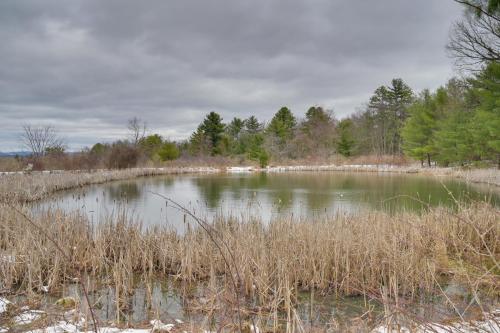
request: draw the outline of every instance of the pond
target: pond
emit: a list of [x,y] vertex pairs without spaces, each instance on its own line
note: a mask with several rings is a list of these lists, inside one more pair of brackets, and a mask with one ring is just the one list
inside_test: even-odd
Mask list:
[[500,202],[500,196],[497,188],[467,184],[458,180],[446,178],[441,179],[416,175],[350,172],[301,172],[263,173],[232,173],[175,175],[147,177],[90,186],[79,189],[59,192],[46,200],[36,203],[36,209],[45,209],[49,207],[57,207],[66,211],[80,210],[96,223],[111,215],[124,210],[147,225],[168,225],[182,232],[190,218],[169,204],[159,194],[169,198],[188,209],[200,218],[209,219],[219,214],[240,217],[256,217],[267,221],[277,216],[300,218],[358,212],[365,210],[384,210],[391,213],[399,211],[419,211],[428,205],[433,206],[441,205],[454,206],[456,201],[486,200],[497,206]]

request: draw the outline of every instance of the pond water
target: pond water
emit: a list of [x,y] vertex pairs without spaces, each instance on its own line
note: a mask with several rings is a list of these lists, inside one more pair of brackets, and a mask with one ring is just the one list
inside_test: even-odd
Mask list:
[[147,177],[90,186],[80,189],[60,192],[43,201],[36,203],[35,209],[45,209],[49,207],[57,207],[67,211],[79,210],[97,224],[109,215],[125,210],[146,225],[169,225],[181,232],[189,221],[187,217],[155,193],[160,194],[173,200],[188,209],[199,217],[209,219],[218,214],[248,217],[256,217],[267,220],[277,216],[292,216],[296,218],[358,212],[362,210],[411,211],[419,211],[428,204],[432,206],[440,205],[453,206],[456,200],[487,200],[498,206],[500,202],[500,195],[497,188],[485,186],[472,186],[460,181],[446,178],[439,179],[417,175],[334,172],[289,172],[285,173],[194,174]]
[[[100,323],[117,323],[146,324],[153,319],[159,319],[165,323],[185,322],[209,325],[211,321],[214,329],[218,322],[222,319],[224,311],[219,310],[227,306],[223,297],[214,299],[214,290],[206,283],[191,284],[173,279],[138,281],[132,292],[121,294],[118,302],[114,286],[104,286],[92,278],[88,280],[90,302],[94,305],[93,309]],[[295,308],[304,325],[314,327],[321,327],[335,323],[338,329],[332,329],[331,332],[344,332],[343,328],[348,327],[363,317],[368,325],[382,321],[384,314],[384,307],[378,300],[362,296],[338,297],[331,294],[324,295],[301,290],[297,296]],[[461,311],[466,319],[473,318],[474,311],[479,311],[477,304],[471,304],[471,297],[465,293],[459,294],[450,289],[457,289],[455,285],[444,286],[444,295],[412,301],[402,301],[407,312],[435,321],[446,319],[459,319],[455,310]],[[43,294],[40,299],[40,308],[49,313],[54,310],[54,304],[63,297],[70,297],[81,301],[85,297],[78,284],[68,283],[50,294]],[[264,318],[273,319],[272,313],[266,311],[264,306],[261,313],[255,313],[245,317],[257,320],[259,314]],[[242,301],[249,310],[258,306],[258,300],[250,297]],[[24,295],[19,295],[14,301],[18,304],[25,304],[29,299]],[[280,312],[278,320],[283,323],[286,321],[285,313]],[[494,303],[486,302],[482,305],[489,309]],[[85,312],[85,304],[79,303],[82,312]],[[219,311],[206,311],[218,307]],[[453,300],[453,306],[448,303],[449,299]]]
[[[95,304],[94,310],[100,322],[106,323],[113,322],[125,322],[134,324],[147,323],[152,319],[159,319],[166,323],[175,323],[176,318],[186,322],[203,323],[207,318],[207,313],[203,311],[197,311],[193,308],[199,308],[204,299],[210,298],[214,295],[208,295],[206,286],[198,285],[181,285],[184,283],[166,280],[154,282],[147,286],[143,283],[139,284],[130,295],[122,296],[123,300],[121,309],[117,309],[117,302],[115,288],[111,287],[104,287],[96,288],[90,295],[91,302]],[[382,312],[382,307],[374,301],[369,301],[360,296],[339,299],[332,296],[315,295],[312,299],[310,293],[302,293],[298,301],[297,308],[301,318],[316,325],[323,325],[333,318],[343,323],[363,314],[370,308],[379,316]],[[63,297],[72,297],[80,300],[85,299],[78,284],[66,284],[63,289],[51,295],[45,295],[42,299],[41,305],[44,310],[48,309],[59,299]],[[26,297],[21,297],[15,301],[24,301]],[[206,304],[208,309],[210,304]]]

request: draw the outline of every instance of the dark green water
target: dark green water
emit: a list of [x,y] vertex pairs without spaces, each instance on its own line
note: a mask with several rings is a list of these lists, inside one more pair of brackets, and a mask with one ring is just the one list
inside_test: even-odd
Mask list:
[[303,217],[330,215],[338,213],[354,213],[362,210],[411,211],[420,211],[428,205],[432,206],[443,205],[453,207],[457,201],[487,200],[498,206],[500,202],[500,196],[497,187],[469,185],[463,182],[447,178],[436,178],[414,175],[332,172],[290,172],[286,173],[255,173],[195,175],[174,175],[142,178],[126,181],[120,181],[86,187],[82,189],[61,192],[38,204],[43,208],[50,206],[57,206],[68,211],[79,209],[89,216],[94,222],[98,222],[105,216],[124,209],[130,214],[143,221],[145,225],[165,224],[181,230],[186,226],[184,215],[164,202],[166,201],[153,193],[159,193],[174,200],[201,217],[209,219],[216,214],[257,217],[267,220],[279,215]]

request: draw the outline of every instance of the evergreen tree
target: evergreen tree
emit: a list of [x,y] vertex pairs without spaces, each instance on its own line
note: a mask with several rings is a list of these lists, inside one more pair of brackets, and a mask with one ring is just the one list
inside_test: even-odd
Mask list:
[[274,116],[268,126],[267,131],[270,134],[276,136],[279,140],[281,144],[284,144],[292,135],[294,129],[296,125],[296,119],[288,107],[282,107]]
[[402,147],[401,130],[408,115],[407,109],[411,104],[413,100],[413,93],[410,87],[401,79],[393,79],[390,86],[382,86],[376,89],[368,104],[367,115],[366,119],[372,123],[373,139],[373,146],[376,153],[385,154],[398,154],[402,153]]
[[212,148],[209,139],[205,134],[204,130],[203,130],[201,124],[194,133],[190,136],[189,141],[189,152],[193,155],[203,155],[208,153],[211,149]]
[[245,121],[239,118],[235,117],[227,127],[227,131],[231,138],[235,140],[237,140],[239,137],[245,125]]
[[434,133],[436,130],[436,109],[433,98],[427,89],[423,94],[422,98],[414,103],[408,110],[410,117],[406,122],[402,130],[402,136],[404,140],[403,148],[405,152],[410,156],[421,161],[422,165],[424,160],[427,160],[428,166],[431,167],[431,157],[434,152]]
[[450,114],[438,124],[439,128],[436,132],[435,144],[438,150],[437,160],[443,165],[447,165],[451,163],[458,163],[462,166],[466,161],[470,161],[474,159],[474,155],[473,140],[470,129],[471,113],[464,110],[456,110]]
[[200,127],[200,128],[203,133],[209,140],[211,147],[213,155],[220,153],[219,144],[222,138],[225,129],[225,125],[223,124],[222,119],[220,115],[214,112],[210,112],[205,118]]
[[391,134],[392,138],[390,146],[390,154],[402,154],[402,145],[401,130],[408,116],[408,112],[407,110],[413,101],[413,90],[401,79],[393,79],[390,87],[388,87],[390,100],[391,124]]
[[227,143],[228,149],[231,154],[237,155],[241,154],[245,152],[244,144],[242,138],[245,122],[245,121],[239,118],[235,117],[231,122],[226,128],[227,136]]
[[251,116],[243,122],[245,122],[245,129],[247,133],[251,134],[255,134],[261,131],[262,131],[262,125],[255,116]]
[[331,120],[331,115],[327,112],[321,107],[315,106],[311,106],[306,113],[306,122],[312,124],[320,122],[327,122]]
[[267,165],[269,158],[269,154],[265,149],[263,145],[264,143],[264,139],[263,135],[258,133],[259,134],[249,134],[246,138],[246,143],[247,157],[251,160],[258,161],[261,167],[265,167]]
[[353,155],[354,141],[352,132],[353,124],[352,120],[348,119],[341,120],[338,125],[338,128],[340,136],[339,140],[337,144],[337,150],[342,156],[348,157]]
[[367,113],[362,118],[366,123],[372,137],[371,144],[372,142],[372,147],[375,153],[384,154],[389,154],[389,140],[391,127],[390,106],[390,94],[386,86],[381,86],[375,90],[374,94],[369,101]]
[[482,159],[496,160],[498,168],[500,168],[500,63],[492,62],[480,73],[471,81],[472,87],[471,93],[477,97],[479,104],[476,109],[474,117],[471,123],[471,131],[474,141],[474,149],[479,154]]

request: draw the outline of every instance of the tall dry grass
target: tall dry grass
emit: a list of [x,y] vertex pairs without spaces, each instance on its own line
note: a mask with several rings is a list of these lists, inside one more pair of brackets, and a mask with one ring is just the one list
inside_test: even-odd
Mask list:
[[[382,300],[391,316],[405,312],[404,303],[427,295],[438,295],[450,281],[466,286],[485,312],[489,311],[488,304],[480,301],[479,296],[500,297],[500,214],[498,209],[484,204],[462,206],[456,212],[442,208],[434,208],[421,214],[403,213],[388,215],[381,212],[369,212],[353,216],[344,215],[314,220],[275,219],[267,225],[258,219],[218,218],[213,224],[213,233],[228,245],[219,249],[209,234],[194,225],[183,235],[162,227],[146,227],[129,219],[125,213],[110,217],[106,223],[93,225],[79,213],[67,214],[54,209],[34,218],[71,258],[71,262],[64,260],[54,245],[33,228],[9,205],[0,205],[0,290],[32,293],[44,288],[55,289],[81,272],[107,280],[115,286],[117,295],[128,295],[133,289],[137,274],[144,280],[169,276],[182,281],[227,281],[217,287],[251,300],[252,307],[245,307],[246,313],[266,313],[269,317],[260,324],[272,322],[278,332],[278,313],[285,313],[287,325],[298,327],[299,319],[294,311],[298,291],[305,290],[335,294],[339,296],[364,295]],[[229,273],[233,275],[238,272],[237,291],[229,282]],[[229,292],[223,299],[235,307],[237,302]],[[236,259],[228,264],[223,255]]]
[[483,183],[498,186],[500,186],[500,169],[488,168],[490,169],[468,169],[470,170],[453,169],[450,173],[455,177],[463,179],[468,182],[479,183]]
[[0,202],[29,202],[38,200],[58,191],[81,187],[93,184],[99,184],[117,180],[121,180],[147,176],[190,173],[209,173],[216,172],[219,170],[209,167],[175,167],[170,168],[137,168],[117,170],[102,170],[75,172],[68,171],[19,173],[0,175]]

